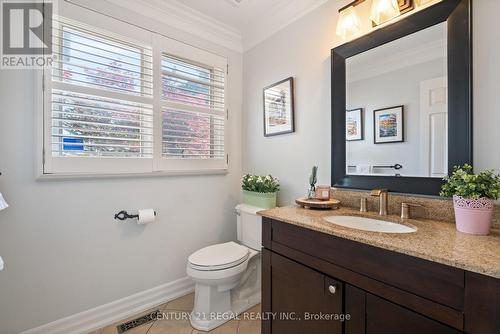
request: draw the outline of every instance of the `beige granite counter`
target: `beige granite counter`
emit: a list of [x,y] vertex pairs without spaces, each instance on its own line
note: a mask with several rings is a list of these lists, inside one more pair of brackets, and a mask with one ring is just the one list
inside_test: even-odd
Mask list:
[[461,233],[457,231],[454,224],[430,219],[410,219],[402,221],[398,216],[386,216],[381,219],[413,226],[418,229],[415,233],[403,234],[394,234],[364,231],[342,227],[321,219],[326,216],[337,215],[357,215],[380,219],[375,212],[361,213],[355,209],[344,207],[337,210],[310,210],[291,206],[259,211],[259,215],[302,227],[339,237],[424,259],[494,277],[500,279],[500,230],[493,230],[489,236],[474,236]]

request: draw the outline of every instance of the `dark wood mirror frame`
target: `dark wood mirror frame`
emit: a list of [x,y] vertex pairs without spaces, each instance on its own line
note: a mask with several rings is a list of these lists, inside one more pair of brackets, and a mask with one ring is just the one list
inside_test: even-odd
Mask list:
[[448,166],[450,174],[454,166],[466,163],[472,164],[472,35],[471,0],[444,0],[438,3],[385,27],[335,48],[331,50],[332,118],[332,174],[332,186],[340,188],[366,189],[383,188],[393,192],[429,195],[438,195],[443,182],[440,178],[420,177],[370,176],[348,175],[346,171],[346,135],[345,131],[346,113],[346,59],[355,55],[443,22],[447,22],[448,104]]

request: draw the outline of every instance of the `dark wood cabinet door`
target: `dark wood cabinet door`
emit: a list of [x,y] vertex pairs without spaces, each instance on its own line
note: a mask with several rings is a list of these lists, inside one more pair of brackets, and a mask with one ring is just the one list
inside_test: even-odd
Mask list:
[[306,333],[323,334],[333,334],[342,333],[342,322],[334,318],[342,312],[343,288],[342,283],[335,280],[316,271],[279,255],[271,252],[271,268],[270,272],[271,294],[271,303],[270,307],[273,317],[270,328],[272,334],[302,334]]
[[465,278],[466,287],[465,304],[465,332],[473,334],[496,334],[500,333],[500,280],[495,278],[469,272],[467,272]]
[[462,333],[457,330],[425,317],[417,313],[392,303],[368,293],[366,293],[366,334],[420,334],[424,333],[441,334],[451,334]]
[[345,322],[345,334],[365,334],[365,322],[366,300],[366,292],[358,288],[345,283],[345,313],[349,315],[349,320]]

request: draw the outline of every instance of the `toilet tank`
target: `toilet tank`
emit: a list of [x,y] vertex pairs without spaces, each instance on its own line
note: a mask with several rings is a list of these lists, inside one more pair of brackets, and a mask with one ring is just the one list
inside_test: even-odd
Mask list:
[[262,217],[257,215],[256,213],[265,209],[245,204],[240,204],[236,206],[237,222],[237,238],[240,243],[246,246],[255,250],[260,251],[262,246]]

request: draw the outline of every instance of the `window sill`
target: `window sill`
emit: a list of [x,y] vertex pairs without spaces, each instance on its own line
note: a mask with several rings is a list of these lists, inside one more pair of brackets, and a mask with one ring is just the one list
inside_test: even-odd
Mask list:
[[228,168],[222,168],[220,169],[205,169],[195,170],[163,171],[143,173],[71,173],[43,174],[36,177],[36,181],[49,181],[70,180],[93,179],[105,179],[128,178],[162,177],[173,176],[192,176],[215,175],[224,175],[228,173]]

